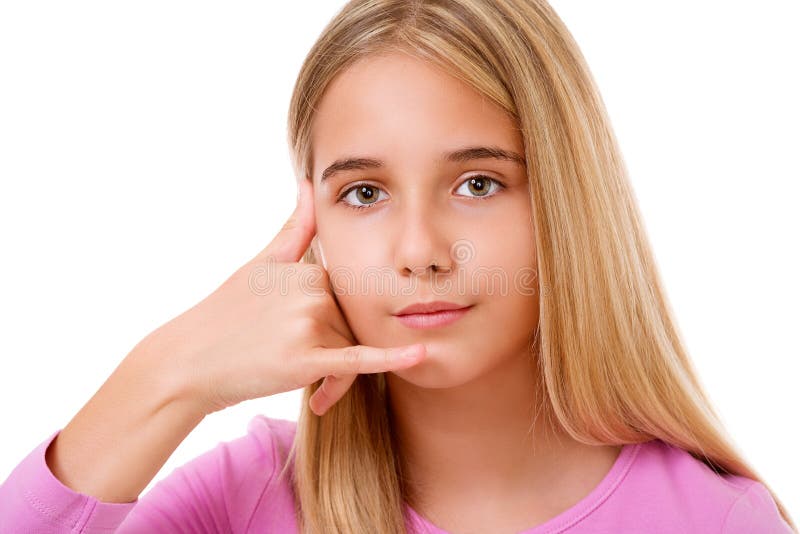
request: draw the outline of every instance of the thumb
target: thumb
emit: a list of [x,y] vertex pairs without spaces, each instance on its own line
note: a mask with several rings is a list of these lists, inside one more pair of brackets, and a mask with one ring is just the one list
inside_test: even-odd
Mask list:
[[279,232],[259,256],[273,257],[276,262],[298,262],[309,246],[316,232],[313,197],[313,187],[306,178],[301,178],[298,183],[298,193],[296,207]]

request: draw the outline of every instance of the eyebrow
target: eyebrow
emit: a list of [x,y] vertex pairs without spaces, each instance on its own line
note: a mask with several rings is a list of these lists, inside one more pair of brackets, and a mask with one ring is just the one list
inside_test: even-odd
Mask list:
[[[446,152],[441,156],[445,160],[451,162],[462,162],[480,159],[490,159],[507,160],[525,166],[525,158],[518,153],[493,146],[474,146],[460,149],[450,152]],[[386,163],[379,159],[355,157],[346,157],[337,160],[323,171],[321,177],[321,184],[336,173],[356,169],[382,168]]]

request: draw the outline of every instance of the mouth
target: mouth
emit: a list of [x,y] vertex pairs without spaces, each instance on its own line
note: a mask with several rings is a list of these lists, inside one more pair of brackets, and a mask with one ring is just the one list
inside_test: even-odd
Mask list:
[[395,316],[401,324],[409,328],[422,329],[443,327],[454,323],[466,315],[473,305],[469,305],[460,308],[444,309],[428,312],[423,312],[396,314]]

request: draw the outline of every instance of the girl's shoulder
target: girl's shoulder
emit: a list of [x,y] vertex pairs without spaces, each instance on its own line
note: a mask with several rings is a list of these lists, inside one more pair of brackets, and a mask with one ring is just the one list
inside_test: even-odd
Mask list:
[[769,532],[782,533],[791,531],[780,515],[771,494],[762,483],[744,476],[718,473],[702,460],[685,450],[658,439],[637,444],[635,458],[616,497],[620,501],[637,502],[652,509],[672,522],[688,525],[703,525],[710,531],[726,533],[751,532]]
[[[295,532],[297,528],[296,511],[296,500],[292,482],[293,466],[292,462],[281,477],[284,465],[288,460],[288,456],[296,433],[297,421],[270,417],[260,414],[253,417],[248,423],[246,436],[239,438],[238,443],[247,452],[239,462],[240,468],[244,471],[249,471],[249,475],[239,481],[240,486],[237,497],[248,502],[245,508],[249,518],[242,532],[258,525],[270,525],[277,532]],[[237,452],[236,445],[232,443],[229,457],[234,458]],[[257,443],[257,447],[253,448],[251,443]]]
[[262,414],[258,414],[250,419],[247,426],[247,435],[254,439],[261,445],[263,452],[272,454],[275,461],[284,461],[292,444],[296,432],[297,422],[292,420],[269,417]]

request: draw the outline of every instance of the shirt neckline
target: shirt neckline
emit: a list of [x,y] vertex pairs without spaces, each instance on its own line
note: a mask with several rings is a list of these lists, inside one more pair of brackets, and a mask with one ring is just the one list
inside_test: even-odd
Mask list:
[[[544,522],[519,532],[518,534],[557,534],[565,531],[584,519],[605,502],[621,483],[629,471],[643,444],[642,442],[623,445],[612,467],[595,487],[577,503],[559,514]],[[417,532],[429,534],[452,534],[433,524],[422,516],[407,503],[404,503],[407,511]]]

